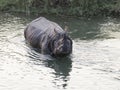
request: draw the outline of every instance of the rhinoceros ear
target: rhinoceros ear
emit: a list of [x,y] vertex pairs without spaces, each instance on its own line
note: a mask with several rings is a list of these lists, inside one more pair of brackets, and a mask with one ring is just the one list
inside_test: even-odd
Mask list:
[[58,33],[56,29],[54,27],[54,31],[56,35]]
[[68,26],[65,26],[64,31],[67,32],[68,30]]

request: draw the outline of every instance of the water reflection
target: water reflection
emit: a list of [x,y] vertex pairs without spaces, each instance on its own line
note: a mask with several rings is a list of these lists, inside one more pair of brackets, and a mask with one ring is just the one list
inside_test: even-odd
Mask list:
[[70,78],[69,77],[72,67],[72,62],[70,58],[68,57],[64,57],[66,58],[60,58],[53,61],[47,61],[49,62],[45,63],[45,67],[46,66],[50,68],[54,69],[55,72],[53,73],[55,76],[53,82],[58,88],[61,87],[66,88],[67,85]]
[[72,70],[72,61],[70,56],[59,58],[61,57],[57,58],[58,57],[54,58],[48,55],[39,54],[41,53],[34,51],[36,50],[28,45],[30,49],[28,50],[30,51],[27,51],[29,55],[27,56],[29,56],[28,60],[31,61],[32,64],[35,65],[40,65],[44,66],[53,70],[54,71],[49,73],[49,74],[53,74],[54,76],[53,75],[53,80],[50,82],[54,83],[55,87],[60,88],[66,88],[70,78],[69,78],[71,70]]
[[[70,18],[68,19],[64,18],[59,20],[55,20],[53,19],[54,21],[58,23],[64,28],[65,23],[68,27],[69,27],[68,32],[72,38],[73,39],[89,40],[98,39],[108,39],[113,38],[115,35],[120,36],[116,33],[120,32],[119,27],[120,29],[120,26],[119,19],[107,17],[101,18],[102,17],[97,18],[99,17],[95,18],[89,19],[84,18],[80,19],[76,18]],[[60,21],[62,22],[59,22]]]
[[[100,18],[89,19],[81,18],[83,19],[73,18],[66,19],[68,18],[63,18],[59,20],[56,20],[52,19],[56,22],[60,24],[58,25],[60,25],[64,28],[65,25],[69,26],[68,27],[68,32],[72,38],[73,39],[77,39],[78,38],[84,40],[88,40],[100,38],[102,38],[104,37],[100,35],[101,33],[100,28],[100,24],[105,22],[104,19],[105,18],[102,18],[98,19]],[[59,22],[60,21],[62,22]]]

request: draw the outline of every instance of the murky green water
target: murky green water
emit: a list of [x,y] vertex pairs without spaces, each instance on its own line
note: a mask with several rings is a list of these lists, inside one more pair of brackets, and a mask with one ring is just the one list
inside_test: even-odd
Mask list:
[[0,90],[50,90],[64,90],[62,89],[71,90],[120,90],[120,19],[112,18],[99,18],[89,19],[67,18],[61,18],[59,17],[45,16],[49,19],[58,23],[59,23],[63,28],[65,24],[69,26],[69,30],[68,32],[71,37],[73,40],[73,52],[69,57],[61,58],[56,58],[58,59],[53,58],[48,55],[43,55],[33,50],[32,48],[25,44],[25,40],[23,34],[24,29],[25,27],[29,22],[35,18],[36,17],[30,17],[6,14],[0,14]]

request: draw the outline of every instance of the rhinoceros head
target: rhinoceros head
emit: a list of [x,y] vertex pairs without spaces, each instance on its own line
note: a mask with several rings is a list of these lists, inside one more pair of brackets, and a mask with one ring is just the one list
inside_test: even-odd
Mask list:
[[53,55],[58,56],[64,56],[70,54],[72,51],[72,40],[65,34],[67,33],[57,33],[51,43],[53,43],[51,45],[52,49],[51,50]]

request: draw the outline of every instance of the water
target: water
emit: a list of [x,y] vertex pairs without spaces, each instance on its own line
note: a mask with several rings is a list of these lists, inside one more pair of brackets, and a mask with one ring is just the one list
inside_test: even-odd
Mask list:
[[120,90],[120,19],[112,18],[109,17],[105,18],[83,19],[84,18],[77,19],[79,18],[64,18],[48,16],[44,16],[49,19],[58,23],[64,28],[65,25],[68,25],[69,29],[68,32],[71,37],[73,40],[73,52],[70,56],[62,58],[54,58],[48,55],[43,55],[37,52],[31,47],[25,43],[25,40],[23,34],[24,29],[28,23],[32,20],[36,18],[37,17],[31,17],[19,15],[12,15],[5,13],[1,13],[0,16],[0,90],[44,90],[42,89],[49,90],[85,90]]

